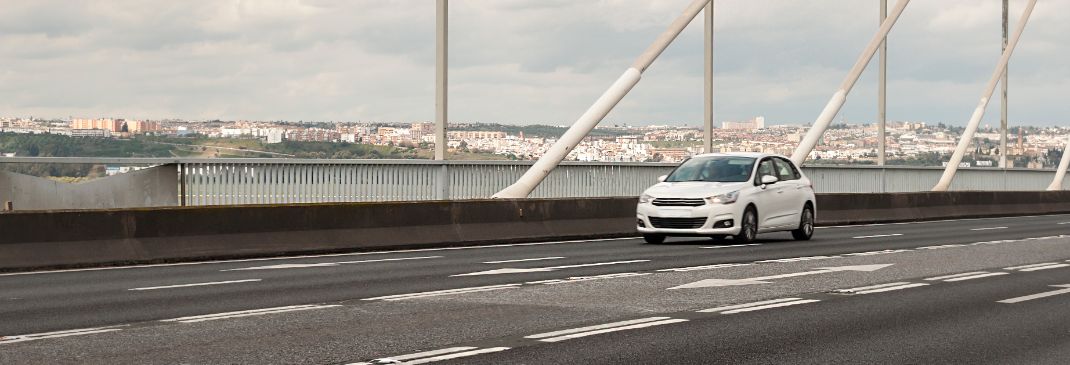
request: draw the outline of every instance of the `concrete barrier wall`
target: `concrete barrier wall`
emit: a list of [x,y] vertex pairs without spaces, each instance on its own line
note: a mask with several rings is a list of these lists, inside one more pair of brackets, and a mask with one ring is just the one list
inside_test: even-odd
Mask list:
[[[589,198],[575,199],[479,200],[390,203],[368,203],[198,207],[80,211],[16,212],[0,214],[0,271],[124,263],[175,261],[209,258],[229,258],[292,254],[505,243],[526,241],[635,236],[635,198]],[[1070,213],[1070,192],[925,192],[876,194],[819,194],[818,199],[818,224],[833,225],[994,216]]]
[[82,209],[106,209],[140,207],[153,207],[176,206],[180,205],[179,198],[178,171],[176,164],[168,164],[132,172],[75,184],[68,183],[32,176],[4,171],[0,171],[0,204],[11,201],[15,210]]

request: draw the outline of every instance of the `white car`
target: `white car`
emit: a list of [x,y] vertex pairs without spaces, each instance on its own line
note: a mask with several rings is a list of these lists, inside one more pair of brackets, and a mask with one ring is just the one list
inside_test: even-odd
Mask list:
[[705,236],[717,239],[731,236],[739,243],[751,243],[759,233],[790,231],[796,240],[808,240],[813,236],[816,211],[816,198],[811,181],[788,159],[782,156],[758,153],[699,154],[683,162],[668,175],[659,177],[659,183],[649,188],[640,196],[637,208],[637,229],[648,243],[662,243],[667,236]]

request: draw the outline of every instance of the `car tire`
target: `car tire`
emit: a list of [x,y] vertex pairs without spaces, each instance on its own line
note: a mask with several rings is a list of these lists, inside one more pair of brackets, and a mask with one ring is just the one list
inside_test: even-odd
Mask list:
[[801,215],[799,227],[791,232],[793,239],[803,241],[810,240],[814,232],[814,215],[812,207],[808,205],[804,207]]
[[756,239],[758,227],[758,215],[756,209],[752,206],[745,209],[742,219],[740,219],[740,233],[733,237],[735,242],[741,244],[746,244],[753,243]]
[[651,244],[660,244],[664,242],[666,237],[664,235],[648,234],[644,234],[643,237],[646,243]]

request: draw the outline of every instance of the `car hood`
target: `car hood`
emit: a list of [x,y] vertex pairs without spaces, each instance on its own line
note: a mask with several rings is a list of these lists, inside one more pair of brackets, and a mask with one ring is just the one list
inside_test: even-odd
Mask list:
[[733,182],[729,183],[711,182],[662,182],[647,189],[644,193],[652,196],[655,198],[703,198],[735,191],[742,189],[747,184],[744,182]]

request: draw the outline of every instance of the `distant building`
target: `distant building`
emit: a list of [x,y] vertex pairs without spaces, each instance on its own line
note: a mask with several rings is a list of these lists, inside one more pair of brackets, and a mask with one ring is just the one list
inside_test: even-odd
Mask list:
[[765,128],[765,119],[763,116],[759,116],[747,121],[737,122],[727,121],[722,123],[722,128],[728,130],[757,130]]
[[153,121],[129,120],[126,121],[128,132],[136,134],[142,134],[150,132],[156,132],[160,130],[159,122]]
[[450,131],[447,136],[450,139],[500,139],[506,137],[506,133],[498,131]]
[[122,119],[104,118],[98,119],[88,119],[76,118],[72,120],[70,129],[75,130],[91,130],[95,129],[106,130],[110,132],[122,132],[122,127],[125,121]]
[[104,129],[71,129],[69,134],[73,137],[88,137],[103,138],[107,138],[111,136],[111,131]]

